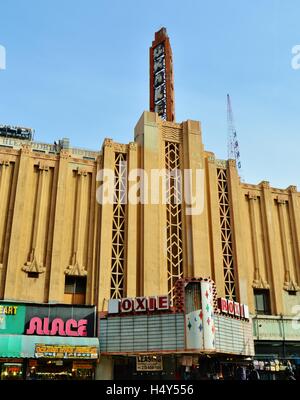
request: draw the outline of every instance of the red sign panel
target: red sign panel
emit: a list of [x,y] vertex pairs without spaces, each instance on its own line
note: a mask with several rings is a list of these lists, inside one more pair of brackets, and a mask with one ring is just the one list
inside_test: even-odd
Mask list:
[[41,335],[48,335],[52,336],[56,335],[63,336],[71,336],[76,337],[87,336],[87,319],[83,319],[77,320],[73,319],[69,319],[66,321],[60,318],[55,318],[51,323],[48,318],[33,317],[30,321],[28,329],[26,331],[26,335],[34,335],[32,334]]
[[249,310],[247,305],[236,302],[223,298],[219,298],[218,301],[218,305],[221,312],[221,313],[230,315],[243,319],[249,319]]
[[109,302],[108,312],[111,314],[121,313],[140,312],[152,311],[169,310],[170,306],[169,298],[166,294],[162,296],[139,297],[133,298],[124,298],[120,300],[112,299]]

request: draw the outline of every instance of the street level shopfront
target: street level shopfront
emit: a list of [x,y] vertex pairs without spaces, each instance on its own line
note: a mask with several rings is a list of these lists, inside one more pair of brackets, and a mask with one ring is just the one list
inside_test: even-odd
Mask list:
[[99,347],[96,335],[96,307],[84,306],[72,306],[60,305],[30,304],[1,302],[0,307],[1,314],[0,337],[0,375],[2,380],[13,379],[94,379],[94,373],[99,354]]
[[109,302],[108,313],[100,315],[99,332],[101,358],[100,367],[105,356],[109,361],[111,372],[111,379],[209,379],[225,371],[228,363],[237,366],[247,366],[254,355],[254,348],[251,319],[246,305],[241,304],[217,298],[216,287],[211,279],[181,279],[176,283],[175,296],[172,306],[167,296],[155,296],[130,299],[113,300]]
[[300,328],[299,319],[294,316],[282,316],[260,315],[253,316],[253,324],[255,351],[255,358],[254,362],[256,367],[259,372],[262,379],[271,380],[277,380],[286,379],[288,369],[292,370],[297,380],[300,380],[300,349],[299,330]]
[[287,373],[290,369],[294,374],[296,379],[300,380],[300,342],[296,341],[264,340],[255,341],[255,357],[254,361],[255,367],[259,372],[261,379],[270,380],[283,380],[287,379]]

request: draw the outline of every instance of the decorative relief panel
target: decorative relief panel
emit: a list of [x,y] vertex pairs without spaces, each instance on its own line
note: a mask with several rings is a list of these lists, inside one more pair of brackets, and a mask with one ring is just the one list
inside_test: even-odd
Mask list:
[[14,162],[10,163],[9,159],[5,158],[0,159],[0,224],[1,228],[0,237],[0,269],[4,268],[3,267],[3,259],[5,243],[5,238],[7,230],[7,215],[9,203],[11,192],[11,179],[13,175],[14,167]]
[[253,254],[254,266],[254,273],[252,287],[256,289],[269,289],[269,284],[263,279],[261,275],[259,257],[257,231],[257,223],[256,219],[254,202],[257,202],[260,208],[260,198],[256,192],[250,191],[246,194],[247,198],[248,196],[249,204],[250,224]]
[[32,233],[31,248],[29,256],[27,262],[23,265],[22,270],[27,273],[35,273],[39,274],[44,273],[46,269],[43,263],[43,250],[40,238],[41,228],[41,222],[43,210],[43,199],[45,187],[45,183],[46,177],[45,175],[49,173],[49,168],[47,164],[40,162],[35,168],[38,174],[37,195],[36,194],[35,209],[33,223]]
[[[167,211],[166,220],[167,226],[167,267],[168,293],[173,301],[174,295],[175,284],[178,279],[183,278],[183,243],[182,239],[183,235],[182,218],[182,212],[181,195],[182,189],[179,174],[174,174],[168,176],[167,183],[166,209]],[[165,166],[167,170],[171,172],[173,171],[180,170],[180,145],[176,143],[166,142],[165,145]]]
[[288,228],[286,219],[284,214],[288,205],[288,199],[282,195],[278,195],[275,199],[276,204],[277,202],[279,224],[280,230],[281,245],[282,249],[284,270],[284,284],[283,288],[288,291],[295,291],[300,290],[300,288],[294,280],[292,276],[291,261],[288,248],[289,244],[288,236]]
[[163,125],[161,129],[162,131],[162,136],[163,140],[173,142],[181,143],[183,139],[182,129],[174,128],[175,127],[168,128],[164,126]]
[[113,143],[113,148],[115,152],[120,153],[127,153],[128,145],[124,144],[117,143]]
[[112,231],[112,246],[111,269],[111,283],[110,294],[111,298],[120,298],[124,297],[125,291],[125,269],[126,235],[126,206],[127,184],[126,186],[127,178],[126,155],[121,153],[115,153],[115,159],[114,174],[115,178],[114,191],[113,216]]
[[228,299],[236,300],[236,292],[235,271],[233,249],[231,223],[230,213],[229,198],[227,177],[227,173],[226,169],[217,169],[218,188],[219,206],[220,221],[221,233],[221,240],[223,256],[223,269],[225,284],[225,294]]
[[215,161],[217,168],[227,168],[227,161],[225,160],[215,159]]
[[82,218],[83,190],[84,182],[88,177],[88,171],[81,167],[77,167],[74,171],[76,178],[77,190],[76,194],[75,211],[75,217],[73,237],[71,264],[65,269],[64,273],[67,275],[76,276],[86,276],[87,272],[86,268],[83,264],[82,237],[80,239],[80,235],[84,229],[83,224]]

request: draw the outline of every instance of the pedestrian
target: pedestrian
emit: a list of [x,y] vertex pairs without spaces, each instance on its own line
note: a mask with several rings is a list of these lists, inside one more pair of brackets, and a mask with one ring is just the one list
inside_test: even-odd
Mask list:
[[293,370],[291,368],[287,367],[285,371],[286,375],[286,380],[296,380]]
[[260,376],[258,372],[255,368],[253,364],[250,367],[250,371],[249,375],[248,380],[260,380]]
[[246,371],[244,367],[240,366],[239,365],[236,369],[235,374],[235,379],[238,380],[246,380]]

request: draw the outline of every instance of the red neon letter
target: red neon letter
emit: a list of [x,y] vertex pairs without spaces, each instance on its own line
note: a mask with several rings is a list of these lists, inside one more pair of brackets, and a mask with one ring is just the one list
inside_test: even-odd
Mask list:
[[240,314],[241,318],[245,318],[244,311],[244,305],[242,304],[240,304]]
[[50,334],[49,327],[49,318],[44,318],[43,321],[43,332],[45,335],[49,335]]
[[228,300],[228,313],[232,315],[234,315],[234,304],[232,300]]
[[26,334],[34,334],[36,331],[36,334],[41,335],[43,335],[42,324],[41,318],[37,317],[34,317],[30,320],[29,327],[26,331]]
[[160,310],[165,310],[169,309],[169,300],[168,296],[158,296],[158,304],[157,309]]
[[[72,336],[76,337],[78,336],[77,327],[77,321],[73,319],[69,319],[66,323],[66,335],[68,336]],[[73,327],[76,330],[72,330]]]
[[223,298],[219,298],[218,301],[219,305],[218,303],[220,309],[222,313],[228,313],[228,310],[227,299]]
[[157,299],[156,297],[149,297],[148,300],[148,310],[150,311],[154,311],[156,309]]
[[60,318],[55,318],[52,322],[52,326],[51,330],[50,335],[56,335],[58,332],[59,336],[66,336],[66,334],[64,330],[64,321]]
[[234,312],[236,316],[240,317],[240,304],[236,302],[234,302]]
[[139,312],[140,311],[146,311],[146,306],[147,302],[145,297],[138,297],[135,299],[134,306],[135,311]]
[[82,319],[78,321],[78,336],[87,336],[87,322],[89,322],[85,319]]
[[126,299],[122,299],[121,304],[121,311],[124,312],[131,312],[133,307],[133,306],[132,302],[133,303],[132,299],[128,298],[124,298]]

